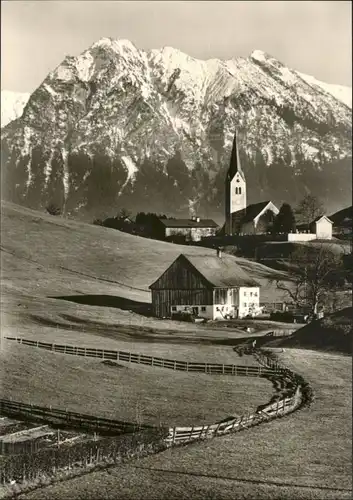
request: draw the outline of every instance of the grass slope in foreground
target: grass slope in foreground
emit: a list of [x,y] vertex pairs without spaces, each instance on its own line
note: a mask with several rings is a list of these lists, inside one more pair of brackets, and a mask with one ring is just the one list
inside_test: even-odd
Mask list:
[[119,362],[119,366],[109,366],[101,360],[85,358],[56,353],[11,343],[7,341],[0,352],[1,398],[47,406],[114,419],[145,424],[174,426],[210,424],[228,417],[249,412],[270,399],[274,391],[270,382],[265,379],[256,377],[222,376],[211,376],[206,374],[188,373],[134,364]]
[[288,350],[282,355],[282,362],[305,377],[312,384],[317,398],[312,406],[289,416],[238,434],[229,435],[179,448],[170,449],[162,453],[129,463],[125,465],[98,472],[53,485],[19,497],[24,499],[83,500],[102,498],[109,500],[138,500],[142,499],[165,500],[202,500],[207,499],[228,500],[232,499],[251,500],[305,500],[348,499],[352,498],[351,457],[351,361],[349,357],[294,349]]

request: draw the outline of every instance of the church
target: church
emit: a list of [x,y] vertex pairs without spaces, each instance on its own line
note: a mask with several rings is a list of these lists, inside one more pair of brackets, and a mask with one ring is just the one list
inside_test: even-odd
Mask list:
[[226,192],[225,195],[225,220],[224,233],[227,237],[228,235],[251,234],[261,234],[267,232],[275,217],[279,212],[278,208],[269,200],[247,206],[246,178],[242,169],[240,161],[236,133],[235,134],[233,144],[229,169],[227,173],[225,185]]

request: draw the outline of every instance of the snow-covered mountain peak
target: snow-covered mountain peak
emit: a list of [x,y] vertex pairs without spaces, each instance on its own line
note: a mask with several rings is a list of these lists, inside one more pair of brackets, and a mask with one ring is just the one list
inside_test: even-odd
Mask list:
[[[224,170],[228,164],[235,127],[241,137],[240,152],[249,179],[250,199],[258,200],[258,196],[277,199],[277,182],[286,190],[286,200],[293,203],[297,195],[308,189],[318,194],[323,190],[322,176],[327,164],[351,157],[351,112],[343,101],[346,95],[342,86],[331,86],[287,67],[268,54],[257,49],[249,57],[235,57],[229,60],[214,59],[200,60],[170,46],[147,51],[138,48],[128,40],[102,38],[76,57],[68,57],[52,71],[32,95],[21,119],[2,131],[3,148],[10,190],[17,201],[42,206],[55,194],[67,211],[115,206],[135,206],[135,199],[142,210],[155,210],[183,211],[192,202],[201,205],[203,199],[205,213],[219,210],[223,199]],[[347,176],[336,170],[326,184],[331,190],[333,178],[337,179],[336,196],[342,199],[342,192],[348,187]],[[101,199],[97,194],[97,184],[102,192]],[[329,199],[332,195],[331,191],[325,195]]]
[[265,62],[270,58],[272,57],[267,54],[267,53],[261,50],[257,49],[256,49],[250,54],[250,58],[256,60]]

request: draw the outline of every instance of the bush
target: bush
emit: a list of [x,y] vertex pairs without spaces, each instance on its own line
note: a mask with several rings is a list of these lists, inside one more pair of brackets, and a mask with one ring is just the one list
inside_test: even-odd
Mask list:
[[52,215],[56,216],[61,215],[61,208],[55,204],[54,203],[50,203],[46,208],[46,211],[51,215]]

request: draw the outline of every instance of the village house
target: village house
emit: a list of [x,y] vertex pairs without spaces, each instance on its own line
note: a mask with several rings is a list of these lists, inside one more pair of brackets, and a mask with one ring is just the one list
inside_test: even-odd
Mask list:
[[171,318],[173,314],[185,311],[206,319],[214,320],[230,318],[241,318],[258,314],[260,310],[260,284],[253,279],[238,265],[235,257],[230,255],[223,255],[219,249],[216,255],[187,255],[181,254],[155,282],[150,285],[152,296],[152,310],[155,316]]
[[307,241],[320,240],[332,240],[332,230],[333,222],[329,218],[322,214],[309,224],[297,224],[297,233],[288,233],[288,241],[293,242]]
[[168,239],[170,240],[176,237],[184,237],[186,242],[193,241],[200,241],[204,237],[215,236],[220,226],[210,219],[202,219],[199,217],[193,216],[189,219],[165,219],[161,218],[160,222],[163,228],[163,233],[164,239]]

